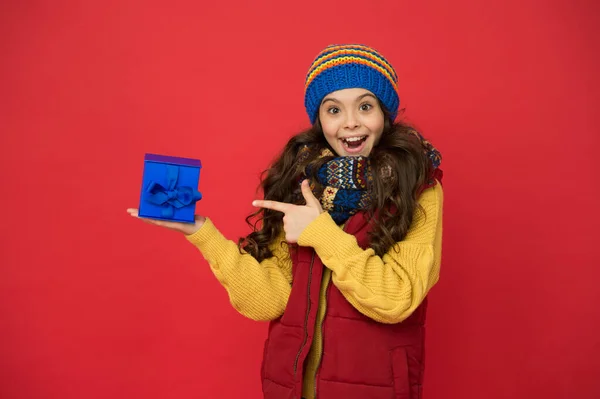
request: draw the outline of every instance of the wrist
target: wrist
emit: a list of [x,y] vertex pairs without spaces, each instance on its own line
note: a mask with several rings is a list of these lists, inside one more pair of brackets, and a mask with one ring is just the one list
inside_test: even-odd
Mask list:
[[193,224],[187,225],[182,229],[182,233],[183,233],[187,236],[189,236],[195,234],[204,224],[206,220],[205,216],[196,215],[195,223]]

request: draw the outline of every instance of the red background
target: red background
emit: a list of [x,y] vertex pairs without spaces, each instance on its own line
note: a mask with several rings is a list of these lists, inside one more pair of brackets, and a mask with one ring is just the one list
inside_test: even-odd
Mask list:
[[599,169],[595,153],[600,141],[595,115],[600,104],[598,33],[600,8],[595,1],[448,1],[244,2],[139,2],[122,0],[97,2],[55,1],[4,1],[0,3],[0,166],[2,222],[0,232],[0,398],[260,398],[259,365],[266,324],[249,321],[236,313],[200,254],[181,235],[129,218],[124,209],[137,206],[144,153],[151,152],[202,159],[200,213],[210,216],[230,239],[248,232],[243,218],[249,213],[260,173],[291,134],[309,125],[303,107],[303,78],[311,60],[325,44],[360,41],[378,48],[395,65],[400,77],[401,98],[408,116],[443,153],[446,191],[442,281],[432,290],[427,339],[426,398],[600,398],[600,316],[598,311]]

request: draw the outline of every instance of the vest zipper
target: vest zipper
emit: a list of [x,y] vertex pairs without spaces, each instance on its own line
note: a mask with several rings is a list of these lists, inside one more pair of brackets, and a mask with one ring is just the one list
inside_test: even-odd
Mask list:
[[[324,355],[324,325],[328,308],[327,304],[328,300],[329,288],[333,277],[331,274],[327,282],[327,286],[325,289],[325,298],[323,318],[320,328],[321,330],[321,354],[319,358],[315,373],[314,388],[314,398],[317,399],[317,382],[323,355]],[[346,223],[342,227],[342,231],[346,231]]]
[[297,354],[294,364],[294,380],[297,373],[297,368],[299,360],[300,355],[306,344],[308,337],[308,332],[307,325],[310,312],[311,305],[310,296],[310,290],[312,278],[312,272],[314,261],[315,253],[313,249],[309,271],[308,285],[307,294],[307,309],[305,317],[304,328],[305,336],[302,344]]
[[321,332],[321,353],[317,365],[315,373],[314,388],[314,398],[317,399],[317,382],[319,371],[320,366],[324,352],[324,324],[327,312],[327,308],[329,288],[331,281],[332,276],[330,275],[327,285],[325,289],[325,299],[323,317],[320,328]]

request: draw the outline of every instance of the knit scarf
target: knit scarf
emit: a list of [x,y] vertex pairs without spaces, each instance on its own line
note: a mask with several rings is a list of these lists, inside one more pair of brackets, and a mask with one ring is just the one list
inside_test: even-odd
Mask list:
[[[371,204],[371,200],[368,190],[373,178],[369,158],[362,156],[337,157],[326,147],[321,152],[320,157],[334,157],[320,167],[316,175],[318,181],[324,188],[320,200],[323,210],[329,213],[334,221],[339,225],[343,224],[353,215],[360,211],[367,209]],[[420,140],[424,152],[433,166],[433,172],[426,183],[426,187],[434,185],[436,179],[441,179],[442,172],[439,168],[441,161],[441,153],[435,148],[417,132],[411,132]],[[310,150],[305,146],[299,151],[299,160],[308,157]],[[302,179],[311,174],[306,171]],[[314,190],[314,184],[310,185]]]

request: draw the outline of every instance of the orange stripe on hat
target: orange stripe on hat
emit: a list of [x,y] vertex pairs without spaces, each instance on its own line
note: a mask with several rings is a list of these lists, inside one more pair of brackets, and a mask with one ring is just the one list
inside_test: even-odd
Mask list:
[[394,81],[397,81],[397,76],[393,67],[379,54],[374,50],[364,46],[331,46],[321,52],[316,58],[309,70],[308,75],[322,63],[332,58],[342,55],[360,55],[370,59],[379,63],[387,70],[392,77]]
[[306,81],[305,88],[307,88],[317,75],[326,70],[340,65],[351,64],[359,64],[367,66],[375,69],[384,75],[389,81],[394,88],[397,93],[398,88],[396,83],[387,70],[383,68],[379,65],[373,62],[357,57],[347,56],[345,57],[339,57],[335,59],[327,61],[323,63],[313,70],[308,76]]

